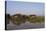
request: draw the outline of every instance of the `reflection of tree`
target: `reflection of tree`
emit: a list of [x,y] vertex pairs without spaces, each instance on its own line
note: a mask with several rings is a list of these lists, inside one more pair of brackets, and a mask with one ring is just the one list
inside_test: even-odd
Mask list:
[[6,16],[6,23],[8,23],[9,25],[10,15],[11,14],[5,14]]
[[6,14],[7,18],[9,19],[10,18],[10,14]]
[[[9,22],[10,19],[14,24],[19,25],[22,23],[25,23],[27,21],[31,22],[31,23],[42,22],[43,20],[44,23],[44,17],[42,16],[43,17],[39,16],[41,17],[35,15],[31,15],[27,16],[27,15],[15,14],[11,16],[9,15],[11,14],[6,14],[6,16]],[[41,21],[41,20],[42,20],[42,21]]]

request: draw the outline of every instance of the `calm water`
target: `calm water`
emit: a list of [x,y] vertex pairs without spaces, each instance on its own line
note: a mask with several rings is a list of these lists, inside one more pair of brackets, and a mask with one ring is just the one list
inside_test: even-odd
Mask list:
[[7,24],[7,30],[13,30],[24,29],[31,29],[40,28],[44,28],[44,25],[46,24],[42,23],[41,24],[39,23],[35,23],[37,24],[27,22],[20,25],[14,25],[10,20],[10,24]]

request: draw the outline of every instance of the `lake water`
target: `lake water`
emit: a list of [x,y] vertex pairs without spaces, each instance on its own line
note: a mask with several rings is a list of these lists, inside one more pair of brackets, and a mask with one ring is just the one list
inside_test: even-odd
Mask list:
[[46,24],[42,23],[41,24],[39,23],[35,23],[37,24],[27,22],[20,25],[15,25],[10,21],[9,25],[8,23],[7,26],[7,30],[13,30],[24,29],[33,29],[37,28],[35,29],[40,28],[44,28],[45,26],[44,25]]

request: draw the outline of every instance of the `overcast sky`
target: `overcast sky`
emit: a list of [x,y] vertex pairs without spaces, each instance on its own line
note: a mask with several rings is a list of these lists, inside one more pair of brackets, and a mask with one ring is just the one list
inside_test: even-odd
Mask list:
[[7,1],[7,11],[6,12],[11,15],[18,14],[16,13],[28,15],[34,14],[42,16],[44,15],[44,3],[32,2],[25,2],[13,1]]

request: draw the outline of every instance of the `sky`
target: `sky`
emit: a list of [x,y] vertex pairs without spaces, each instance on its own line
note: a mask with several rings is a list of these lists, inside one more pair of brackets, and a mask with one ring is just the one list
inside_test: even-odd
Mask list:
[[27,2],[15,1],[7,1],[7,9],[6,7],[7,11],[5,12],[11,15],[18,14],[30,15],[35,14],[36,15],[43,16],[44,14],[44,3],[34,2]]

